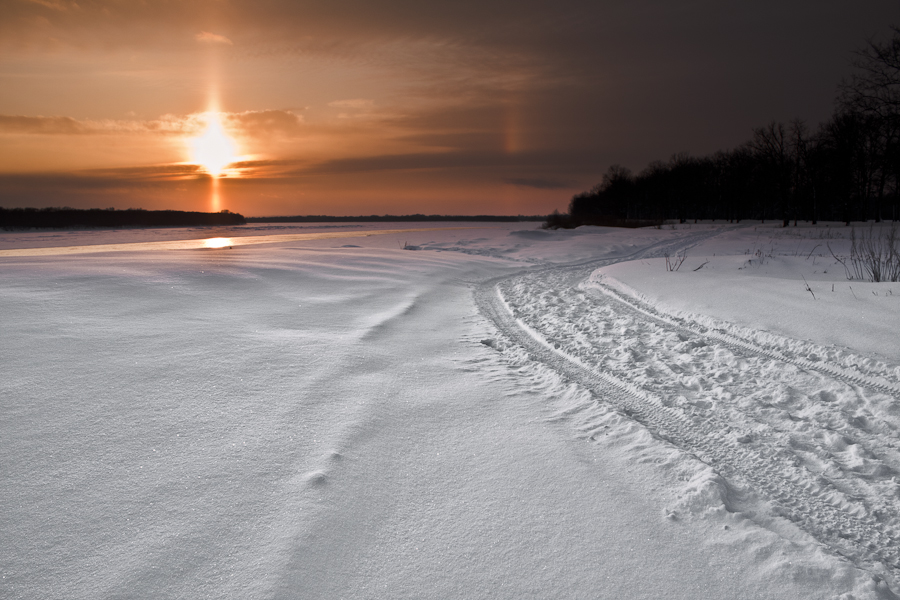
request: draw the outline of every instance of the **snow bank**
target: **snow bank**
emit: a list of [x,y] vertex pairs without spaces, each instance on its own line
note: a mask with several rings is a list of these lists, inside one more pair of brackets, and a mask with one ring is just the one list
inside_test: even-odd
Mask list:
[[624,292],[633,294],[665,311],[710,317],[736,325],[749,327],[800,340],[809,340],[824,346],[836,346],[863,355],[883,358],[895,364],[900,363],[900,345],[896,336],[900,328],[900,283],[848,281],[843,266],[832,257],[832,250],[839,256],[849,256],[849,229],[834,224],[788,228],[768,224],[746,226],[729,230],[688,250],[685,262],[677,272],[667,272],[664,258],[625,262],[602,269],[597,273]]

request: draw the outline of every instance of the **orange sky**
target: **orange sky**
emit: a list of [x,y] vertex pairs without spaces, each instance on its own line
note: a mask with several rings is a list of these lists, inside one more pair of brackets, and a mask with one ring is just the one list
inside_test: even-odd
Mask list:
[[[572,195],[595,184],[612,162],[638,169],[681,150],[701,155],[746,141],[752,127],[801,115],[813,124],[830,114],[836,84],[848,71],[850,52],[870,37],[888,34],[887,23],[900,21],[897,1],[869,1],[863,8],[839,1],[769,2],[650,2],[493,0],[426,3],[403,0],[147,0],[6,0],[0,4],[0,206],[56,206],[202,210],[229,209],[249,216],[285,214],[543,214],[566,207]],[[233,145],[233,160],[214,182],[194,141],[216,120]]]

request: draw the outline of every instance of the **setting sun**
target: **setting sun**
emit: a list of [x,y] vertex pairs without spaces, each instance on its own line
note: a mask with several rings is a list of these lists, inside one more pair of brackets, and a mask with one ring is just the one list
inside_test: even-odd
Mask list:
[[214,177],[219,177],[226,166],[237,159],[236,144],[225,132],[218,113],[210,112],[205,115],[207,127],[201,136],[189,140],[192,157],[192,162],[200,165]]

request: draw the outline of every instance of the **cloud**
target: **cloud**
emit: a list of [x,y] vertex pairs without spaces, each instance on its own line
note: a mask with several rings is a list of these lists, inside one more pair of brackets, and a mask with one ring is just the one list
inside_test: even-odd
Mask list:
[[74,172],[55,172],[14,174],[0,173],[0,199],[5,197],[9,199],[18,196],[26,196],[40,192],[61,191],[77,193],[82,192],[156,188],[208,180],[210,178],[196,165],[174,165],[94,170]]
[[228,38],[224,36],[204,31],[203,31],[195,36],[196,40],[202,43],[233,45],[233,42]]
[[0,134],[70,135],[141,133],[184,134],[199,130],[200,124],[194,115],[183,117],[176,117],[172,115],[165,115],[157,119],[144,121],[134,120],[79,120],[66,116],[40,116],[0,115]]
[[207,174],[198,164],[174,164],[98,169],[93,169],[70,175],[78,180],[91,182],[102,181],[127,181],[132,182],[141,181],[145,182],[154,181],[169,181],[178,179],[193,178]]
[[307,173],[320,173],[339,174],[402,170],[441,169],[459,167],[467,167],[488,164],[496,164],[498,157],[485,154],[453,152],[443,152],[439,153],[414,153],[390,155],[380,155],[329,160],[301,171]]
[[[530,152],[510,154],[500,150],[477,150],[472,149],[462,151],[418,152],[391,154],[380,154],[357,157],[339,158],[320,162],[296,172],[301,173],[332,173],[332,174],[406,170],[451,170],[465,168],[489,169],[493,168],[523,170],[532,170],[547,167],[557,170],[571,164],[580,165],[586,158],[562,153]],[[550,181],[537,178],[519,180],[534,183],[538,181]]]
[[57,172],[14,174],[0,173],[0,206],[15,207],[69,206],[87,208],[102,206],[139,207],[150,209],[193,209],[208,210],[208,206],[197,206],[199,200],[208,197],[209,176],[199,172],[197,165],[165,165],[158,167],[72,172]]
[[573,187],[572,184],[560,180],[548,178],[506,178],[503,182],[511,185],[547,190],[569,189]]
[[[187,115],[165,115],[149,120],[80,120],[65,116],[40,116],[0,115],[0,134],[66,135],[131,134],[196,135],[206,127],[206,121],[203,113],[195,113]],[[290,136],[300,132],[303,117],[286,110],[262,110],[237,113],[221,113],[226,126],[236,134],[252,137],[275,134]]]
[[349,99],[345,100],[339,100],[328,103],[328,106],[337,108],[348,109],[371,109],[374,105],[374,101],[367,99]]
[[0,115],[0,133],[29,134],[59,134],[68,135],[89,133],[89,128],[85,124],[70,117],[48,117],[38,116],[34,117],[15,115]]
[[374,101],[367,99],[347,99],[345,100],[339,100],[328,103],[329,107],[349,110],[350,112],[341,112],[336,116],[340,119],[366,119],[373,116]]
[[300,132],[303,121],[303,117],[287,110],[263,110],[259,111],[247,111],[239,113],[228,113],[224,117],[228,127],[234,129],[236,133],[252,137],[257,137],[263,134],[267,135],[278,134],[289,136]]
[[[28,0],[31,2],[38,5],[55,10],[62,11],[68,10],[69,6],[68,4],[62,1],[58,0],[55,1],[51,0]],[[70,2],[72,6],[77,8],[77,4]]]
[[[830,114],[834,87],[847,67],[848,50],[899,18],[897,0],[871,0],[849,11],[843,1],[667,2],[660,0],[463,0],[431,3],[406,0],[207,0],[139,2],[95,0],[0,0],[0,88],[13,91],[0,110],[12,114],[32,105],[50,116],[0,115],[0,142],[9,157],[32,152],[38,165],[70,147],[72,169],[106,164],[108,143],[75,136],[121,136],[135,163],[117,150],[116,165],[179,160],[179,139],[202,132],[201,95],[218,80],[221,106],[256,109],[221,115],[223,123],[249,156],[303,161],[294,165],[270,163],[246,167],[274,177],[328,178],[340,187],[346,173],[359,173],[359,180],[446,177],[461,182],[466,175],[494,186],[505,181],[511,197],[561,189],[568,180],[581,187],[596,182],[608,165],[617,161],[634,169],[679,150],[702,154],[742,143],[755,125],[799,115],[813,122]],[[135,108],[144,114],[178,113],[147,120],[123,113]],[[305,113],[264,108],[311,105]],[[145,148],[170,148],[145,159]],[[93,120],[51,115],[93,115]],[[97,158],[81,158],[92,148]]]

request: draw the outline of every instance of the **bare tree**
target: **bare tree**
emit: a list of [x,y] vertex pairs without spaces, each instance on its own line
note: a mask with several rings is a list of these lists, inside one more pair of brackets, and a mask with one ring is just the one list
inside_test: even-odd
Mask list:
[[781,216],[783,226],[789,226],[789,211],[792,165],[792,160],[790,154],[790,135],[783,123],[773,121],[764,127],[754,129],[754,136],[750,144],[751,149],[761,160],[764,172],[760,174],[764,185],[776,200]]
[[843,108],[866,113],[875,114],[883,118],[895,118],[900,112],[900,28],[892,25],[893,37],[888,42],[880,43],[870,40],[865,48],[858,50],[852,63],[855,70],[849,81],[843,81],[839,88],[839,104]]
[[[809,183],[811,179],[808,166],[809,146],[809,133],[805,122],[798,117],[792,120],[790,124],[790,130],[789,151],[793,162],[791,172],[792,177],[791,189],[792,204],[794,208],[794,226],[797,226],[798,213],[803,207],[805,213],[815,215],[815,211],[807,208],[810,187]],[[813,215],[813,222],[815,225],[816,219]]]
[[870,143],[873,197],[873,215],[876,221],[881,221],[886,196],[893,196],[891,216],[895,221],[899,216],[898,209],[900,202],[900,130],[900,28],[892,26],[893,37],[883,44],[870,39],[866,47],[856,52],[853,62],[854,72],[850,79],[840,84],[838,99],[839,111],[846,113],[860,113],[869,122],[872,132]]

